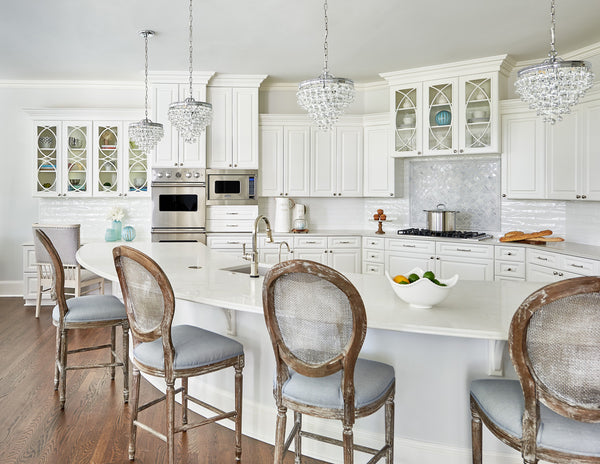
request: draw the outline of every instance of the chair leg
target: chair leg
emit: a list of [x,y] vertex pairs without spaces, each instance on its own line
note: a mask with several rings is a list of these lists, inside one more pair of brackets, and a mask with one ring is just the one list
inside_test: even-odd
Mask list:
[[129,460],[135,460],[136,440],[136,434],[137,428],[134,423],[137,419],[139,401],[140,379],[140,371],[135,367],[133,368],[132,383],[132,390],[133,398],[132,405],[130,402],[130,427],[129,450]]
[[174,429],[175,425],[174,416],[175,403],[174,392],[174,381],[172,380],[167,382],[166,395],[167,428],[167,448],[168,464],[175,464],[175,456],[174,433]]
[[182,408],[182,424],[187,424],[188,422],[188,378],[183,376],[181,380],[183,389],[182,394],[181,404]]
[[[114,355],[116,347],[116,326],[112,326],[111,329],[111,338],[110,359],[110,363],[113,364],[115,363],[115,355]],[[115,368],[116,367],[112,366],[109,369],[110,373],[110,377],[113,381],[115,377]]]
[[284,447],[286,439],[286,430],[287,408],[283,406],[279,406],[278,410],[276,426],[276,433],[274,453],[274,464],[283,464],[284,452]]
[[64,408],[66,397],[66,375],[67,359],[68,341],[67,330],[63,329],[61,332],[60,353],[60,388],[59,392],[60,400],[60,405],[61,409],[65,409]]
[[302,414],[294,410],[294,423],[298,425],[298,428],[294,438],[295,454],[295,464],[301,464],[302,449],[301,434],[300,434],[302,426]]
[[474,409],[471,405],[471,417],[472,439],[472,464],[482,464],[482,427],[481,420],[478,414]]
[[124,403],[128,403],[129,397],[129,333],[129,328],[128,323],[122,324],[122,332],[123,338],[122,342],[123,348],[122,352],[123,374],[123,387]]
[[243,385],[243,377],[242,373],[243,365],[243,361],[240,361],[235,367],[235,409],[236,413],[235,422],[235,460],[237,463],[241,462],[242,444],[242,407]]
[[386,464],[393,464],[394,452],[394,413],[395,409],[394,400],[394,394],[392,393],[386,401],[385,406],[385,442],[388,447],[388,450],[386,456]]
[[104,279],[102,279],[99,285],[99,294],[103,295],[104,293],[105,283]]
[[[39,318],[41,303],[42,291],[42,287],[38,284],[36,298],[36,303],[35,318]],[[38,281],[39,283],[40,278],[38,274]]]
[[54,390],[57,391],[59,386],[60,374],[60,369],[59,367],[61,359],[61,336],[59,327],[57,327],[56,332],[56,337],[55,360],[55,365],[54,386]]
[[353,429],[351,424],[344,424],[343,439],[343,444],[344,464],[353,464]]

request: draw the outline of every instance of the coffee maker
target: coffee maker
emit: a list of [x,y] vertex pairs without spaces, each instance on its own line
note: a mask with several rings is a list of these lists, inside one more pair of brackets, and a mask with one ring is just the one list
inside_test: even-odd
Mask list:
[[293,227],[292,232],[308,232],[308,227],[306,217],[306,207],[304,204],[300,204],[296,203],[293,209]]

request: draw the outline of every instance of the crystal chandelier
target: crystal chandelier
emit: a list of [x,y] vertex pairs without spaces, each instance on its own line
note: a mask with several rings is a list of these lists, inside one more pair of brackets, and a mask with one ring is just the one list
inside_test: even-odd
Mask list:
[[546,60],[541,63],[523,68],[518,73],[518,78],[515,83],[516,91],[524,102],[528,103],[530,108],[536,110],[539,116],[543,116],[543,120],[552,124],[562,120],[562,115],[569,113],[572,106],[576,105],[588,89],[592,87],[594,76],[589,62],[583,61],[565,61],[557,56],[555,45],[555,1],[551,0],[551,49]]
[[152,122],[148,117],[148,38],[154,36],[155,32],[151,30],[145,30],[140,32],[145,41],[145,119],[129,124],[129,139],[135,143],[137,147],[145,153],[155,148],[157,144],[162,138],[164,133],[162,124]]
[[171,103],[168,112],[168,118],[172,125],[174,125],[186,143],[191,143],[196,142],[198,138],[205,129],[210,123],[212,118],[212,105],[209,103],[197,101],[193,98],[192,85],[193,80],[192,77],[193,72],[192,61],[193,52],[192,35],[192,0],[190,0],[189,5],[189,97],[182,101]]
[[344,78],[337,78],[330,74],[328,68],[328,31],[327,0],[324,0],[324,7],[325,28],[324,51],[324,65],[322,74],[319,77],[303,81],[299,85],[297,93],[297,100],[299,105],[304,109],[308,111],[308,115],[321,130],[330,130],[337,121],[346,108],[355,100],[354,84],[352,80]]

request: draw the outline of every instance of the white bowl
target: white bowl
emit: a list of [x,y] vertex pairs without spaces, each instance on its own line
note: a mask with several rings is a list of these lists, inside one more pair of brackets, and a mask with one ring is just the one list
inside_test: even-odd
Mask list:
[[385,274],[397,296],[414,308],[426,309],[442,302],[448,295],[451,289],[458,282],[458,274],[448,279],[438,279],[440,283],[444,283],[445,286],[437,285],[427,278],[423,278],[424,271],[418,267],[406,273],[406,277],[413,273],[418,275],[421,279],[409,284],[399,284],[394,281],[386,270]]

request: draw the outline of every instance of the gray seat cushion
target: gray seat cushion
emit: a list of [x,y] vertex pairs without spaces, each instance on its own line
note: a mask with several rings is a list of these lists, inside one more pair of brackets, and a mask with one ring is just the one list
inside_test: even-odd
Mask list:
[[[180,325],[171,327],[171,335],[175,351],[174,370],[186,369],[204,366],[223,361],[243,354],[243,345],[234,340],[216,333],[205,330],[198,327],[186,325]],[[162,338],[153,341],[139,344],[133,351],[134,359],[149,367],[164,370],[164,356]]]
[[[301,375],[290,369],[290,377],[282,387],[282,394],[284,398],[297,402],[324,408],[343,410],[343,399],[341,389],[341,371],[325,377],[309,377]],[[355,388],[355,407],[360,408],[381,399],[394,381],[395,377],[393,366],[382,363],[358,358],[354,374]]]
[[[110,295],[90,295],[67,299],[67,303],[68,311],[65,317],[65,322],[69,323],[103,321],[122,320],[127,319],[126,309],[122,302],[114,296]],[[59,313],[58,304],[53,308],[52,317],[54,322],[59,322]]]
[[[517,438],[522,438],[522,417],[524,409],[524,398],[520,384],[517,380],[499,379],[481,379],[471,382],[471,394],[484,413],[496,426]],[[554,412],[540,403],[540,417],[541,423],[538,433],[537,442],[538,446],[548,449],[590,456],[600,456],[600,423],[584,423],[565,417]]]

